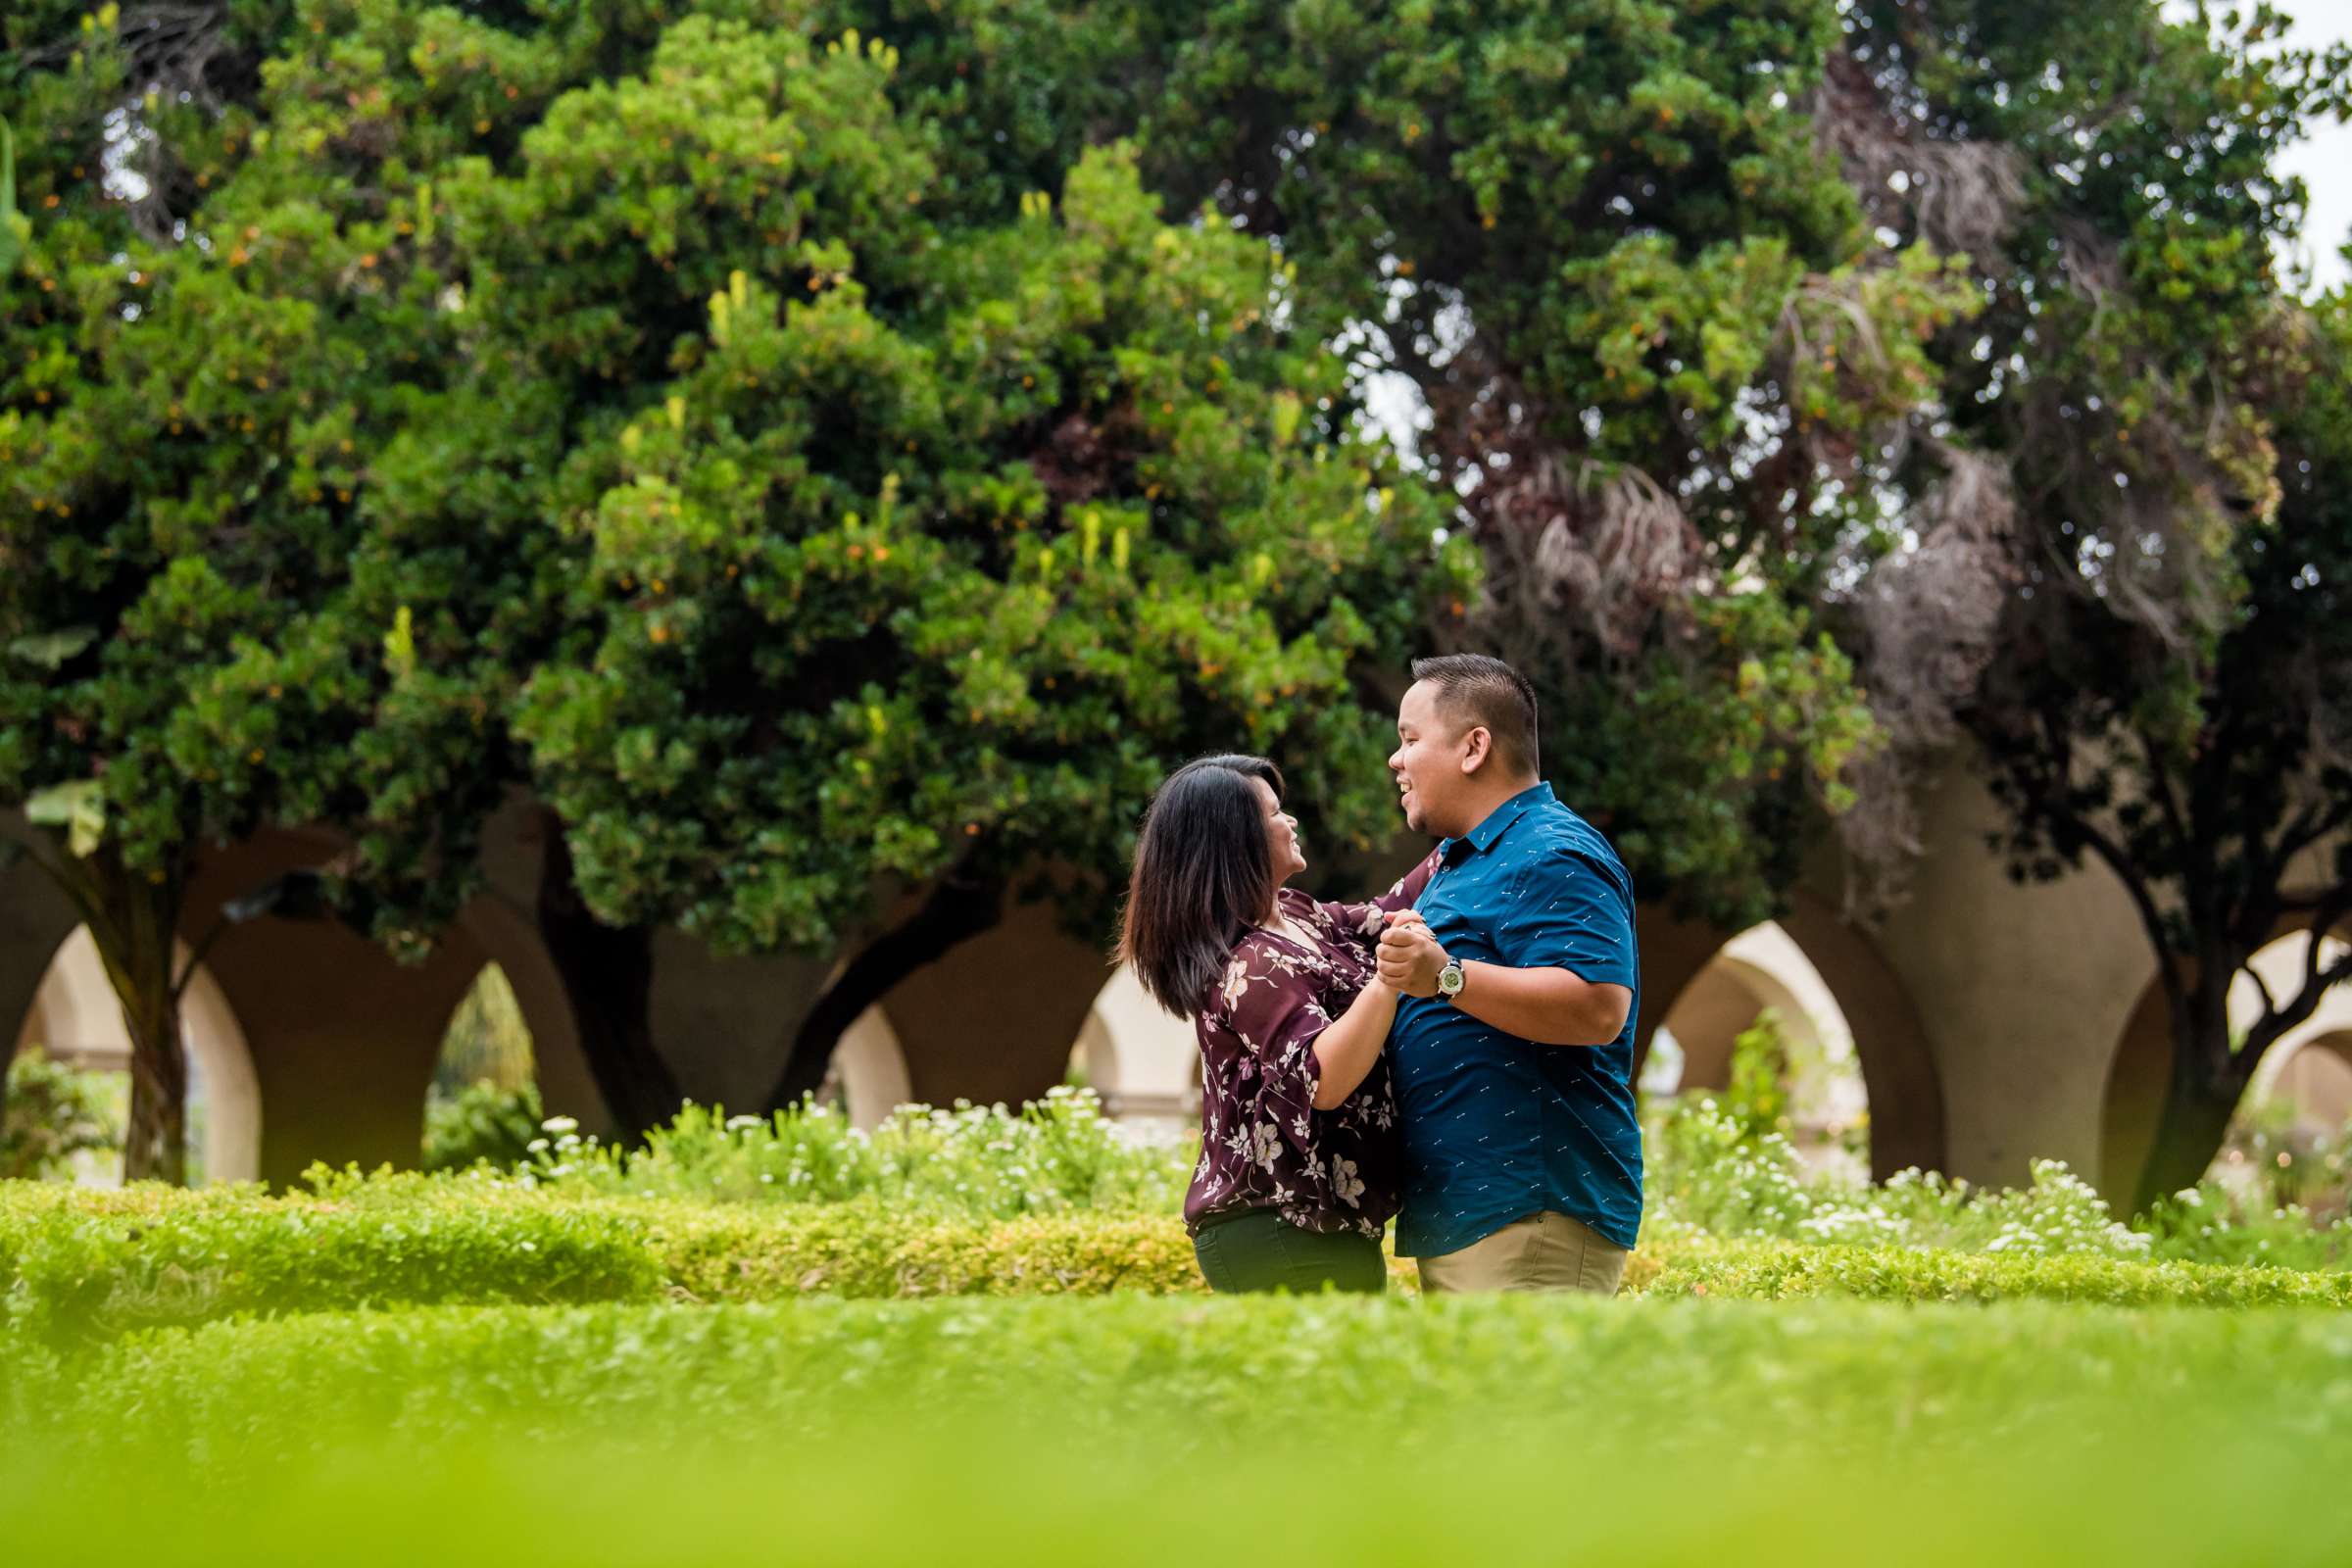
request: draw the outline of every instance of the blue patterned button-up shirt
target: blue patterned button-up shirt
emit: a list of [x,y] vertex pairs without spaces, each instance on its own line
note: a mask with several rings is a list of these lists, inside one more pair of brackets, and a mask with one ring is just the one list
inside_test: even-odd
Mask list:
[[1607,840],[1540,783],[1505,802],[1467,834],[1439,845],[1440,868],[1415,905],[1449,956],[1518,968],[1563,966],[1590,983],[1623,985],[1635,995],[1619,1037],[1602,1047],[1538,1045],[1487,1025],[1443,998],[1403,1000],[1389,1042],[1404,1142],[1404,1192],[1396,1238],[1396,1252],[1419,1257],[1455,1251],[1529,1214],[1551,1209],[1581,1221],[1619,1246],[1634,1246],[1642,1209],[1642,1151],[1631,1076],[1640,986],[1631,880]]

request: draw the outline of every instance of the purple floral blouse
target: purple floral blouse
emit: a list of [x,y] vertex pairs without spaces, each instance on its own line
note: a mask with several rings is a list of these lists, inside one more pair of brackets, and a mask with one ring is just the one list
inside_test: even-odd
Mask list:
[[1355,1231],[1376,1238],[1400,1201],[1400,1147],[1389,1065],[1384,1052],[1356,1092],[1331,1111],[1313,1108],[1320,1069],[1312,1048],[1323,1029],[1348,1009],[1374,973],[1374,957],[1386,911],[1412,906],[1438,865],[1435,852],[1386,894],[1365,904],[1325,903],[1289,887],[1278,894],[1284,914],[1316,939],[1311,949],[1262,928],[1249,931],[1232,951],[1223,980],[1195,1023],[1202,1057],[1202,1146],[1184,1207],[1187,1229],[1197,1235],[1203,1219],[1226,1211],[1271,1207],[1292,1225],[1315,1232]]

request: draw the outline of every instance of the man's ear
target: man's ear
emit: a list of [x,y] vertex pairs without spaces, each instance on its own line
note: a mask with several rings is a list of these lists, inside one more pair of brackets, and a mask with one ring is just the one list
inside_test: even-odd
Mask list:
[[1464,737],[1465,747],[1461,766],[1465,776],[1475,774],[1494,754],[1492,732],[1484,726],[1473,726]]

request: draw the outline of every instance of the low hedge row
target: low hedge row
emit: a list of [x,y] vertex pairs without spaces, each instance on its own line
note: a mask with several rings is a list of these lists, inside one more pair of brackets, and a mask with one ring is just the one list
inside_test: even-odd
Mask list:
[[[464,1199],[267,1198],[254,1193],[90,1195],[56,1189],[0,1193],[0,1314],[19,1331],[55,1344],[244,1315],[448,1303],[572,1303],[650,1300],[759,1301],[816,1294],[855,1298],[1199,1293],[1203,1288],[1182,1226],[1174,1217],[1080,1213],[1001,1221],[946,1220],[863,1200],[764,1209],[665,1200],[586,1200],[483,1185]],[[1642,1250],[1627,1271],[1628,1294],[1761,1299],[1829,1297],[1903,1301],[1986,1301],[2022,1298],[2132,1304],[2352,1306],[2352,1275],[2261,1268],[1691,1239]],[[1410,1265],[1397,1263],[1393,1277],[1409,1288]]]
[[2318,1311],[2161,1312],[2023,1301],[1984,1307],[1803,1300],[1765,1310],[1707,1301],[1528,1300],[1182,1299],[1126,1294],[1076,1299],[799,1300],[750,1305],[494,1306],[303,1315],[125,1337],[75,1357],[0,1355],[0,1536],[24,1562],[89,1561],[99,1527],[116,1554],[239,1564],[467,1565],[559,1555],[618,1564],[693,1557],[697,1563],[1192,1563],[1254,1536],[1350,1564],[1589,1559],[1633,1564],[2069,1568],[2084,1563],[2352,1561],[2352,1512],[2332,1505],[2352,1429],[2352,1316]]
[[330,1198],[142,1194],[135,1197],[0,1194],[0,1320],[48,1343],[110,1338],[135,1329],[182,1326],[233,1316],[454,1303],[573,1303],[637,1300],[758,1301],[816,1293],[857,1298],[1197,1292],[1203,1289],[1182,1225],[1167,1217],[1083,1214],[995,1222],[940,1219],[865,1201],[760,1209],[660,1200],[591,1200],[484,1188],[468,1202],[353,1202]]
[[2124,1260],[2082,1255],[2033,1257],[1936,1250],[1694,1240],[1637,1254],[1628,1270],[1628,1288],[1652,1297],[1693,1297],[1760,1300],[1835,1298],[1900,1302],[1984,1302],[2025,1298],[2124,1306],[2281,1307],[2352,1307],[2352,1274],[2271,1267]]
[[316,1314],[127,1337],[56,1368],[47,1412],[23,1411],[66,1443],[122,1444],[134,1431],[183,1453],[217,1446],[264,1460],[347,1434],[602,1433],[656,1448],[689,1438],[720,1449],[772,1435],[905,1429],[967,1415],[1096,1438],[1161,1416],[1211,1445],[1255,1431],[1333,1434],[1356,1449],[1405,1443],[1457,1410],[1488,1432],[1520,1421],[1600,1442],[1764,1438],[1842,1448],[1884,1440],[1908,1409],[1916,1442],[1995,1440],[2029,1418],[2063,1424],[2068,1412],[2135,1422],[2197,1404],[2293,1422],[2312,1442],[2352,1433],[2352,1403],[2327,1397],[2352,1351],[2352,1323],[2334,1314],[2150,1312],[2018,1301],[1987,1308],[1818,1300],[1762,1311],[1692,1299],[1645,1304],[1495,1298],[1427,1305],[1348,1299],[1183,1300],[1121,1295],[1074,1300],[787,1301],[700,1307],[646,1303]]

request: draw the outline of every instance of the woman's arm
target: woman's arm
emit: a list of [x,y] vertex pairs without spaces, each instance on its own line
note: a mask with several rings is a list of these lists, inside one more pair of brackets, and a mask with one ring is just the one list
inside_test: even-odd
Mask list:
[[1346,1012],[1329,1024],[1315,1039],[1313,1049],[1321,1073],[1311,1101],[1317,1110],[1335,1109],[1359,1088],[1377,1061],[1393,1023],[1397,1001],[1397,993],[1376,977],[1368,982]]
[[1439,865],[1435,849],[1382,895],[1366,902],[1350,904],[1317,901],[1321,909],[1337,930],[1358,943],[1369,955],[1375,948],[1392,912],[1412,908]]

